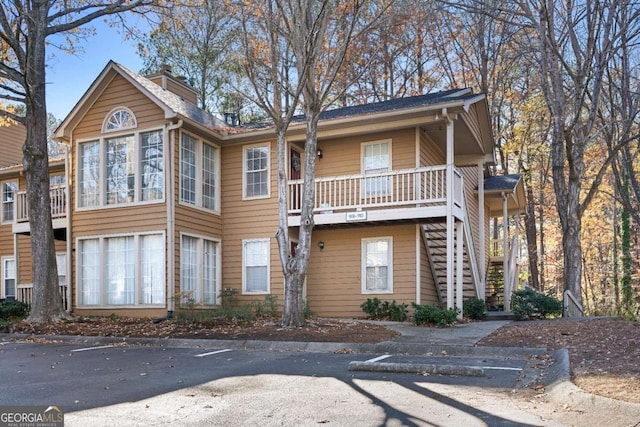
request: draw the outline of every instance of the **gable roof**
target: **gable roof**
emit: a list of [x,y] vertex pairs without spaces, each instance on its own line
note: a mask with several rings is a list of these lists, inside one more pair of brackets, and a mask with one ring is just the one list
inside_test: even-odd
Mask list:
[[484,180],[484,189],[485,199],[489,206],[491,212],[500,213],[503,208],[502,201],[503,194],[506,198],[508,214],[510,215],[524,212],[526,200],[525,197],[524,183],[520,174],[502,175],[492,176]]
[[121,76],[139,90],[163,111],[166,119],[185,120],[197,126],[209,129],[219,126],[223,126],[224,122],[213,115],[191,103],[170,91],[165,89],[148,79],[113,61],[109,61],[105,67],[60,125],[54,134],[57,139],[69,139],[72,129],[104,90],[115,75]]

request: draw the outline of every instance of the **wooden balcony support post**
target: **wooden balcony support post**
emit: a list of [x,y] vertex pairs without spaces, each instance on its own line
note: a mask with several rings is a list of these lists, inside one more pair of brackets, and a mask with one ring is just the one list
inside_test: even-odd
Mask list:
[[455,261],[456,269],[456,306],[459,310],[458,319],[462,319],[463,315],[463,266],[464,262],[463,257],[463,227],[464,223],[461,221],[457,221],[455,226],[456,230],[456,263]]
[[454,275],[454,245],[455,219],[453,215],[454,197],[455,186],[454,179],[454,123],[448,114],[446,108],[444,108],[442,114],[445,120],[446,130],[446,227],[446,249],[447,253],[446,268],[447,300],[447,308],[454,308],[454,286],[455,282]]
[[503,273],[504,277],[503,282],[504,283],[503,290],[504,307],[505,311],[508,311],[510,306],[510,301],[507,301],[507,297],[512,293],[508,290],[514,285],[510,281],[511,275],[509,271],[509,232],[508,209],[507,195],[502,192],[503,214]]

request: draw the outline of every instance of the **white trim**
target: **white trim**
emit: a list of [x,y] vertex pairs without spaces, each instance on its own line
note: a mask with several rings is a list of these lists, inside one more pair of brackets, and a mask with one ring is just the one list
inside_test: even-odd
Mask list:
[[[76,237],[76,279],[73,284],[76,290],[76,309],[107,309],[130,308],[162,308],[166,307],[167,300],[166,289],[167,276],[166,271],[166,254],[167,250],[166,233],[163,229],[156,231],[152,231],[132,233],[119,233],[113,234],[91,235]],[[105,276],[106,272],[105,265],[105,240],[111,238],[117,238],[120,237],[134,237],[134,253],[135,257],[134,274],[134,295],[133,304],[106,304],[106,283]],[[156,236],[162,236],[162,242],[163,270],[164,282],[161,287],[165,294],[162,303],[152,304],[139,304],[141,279],[140,236]],[[100,255],[99,276],[101,284],[100,293],[100,304],[82,304],[82,275],[81,242],[88,240],[98,240],[99,251]]]
[[421,241],[422,237],[421,226],[420,224],[416,224],[415,228],[416,232],[416,247],[415,245],[416,253],[416,304],[421,305],[421,290],[422,280],[421,273],[422,275],[421,258],[421,247],[422,249]]
[[[361,238],[361,294],[393,294],[393,236],[385,236],[381,237]],[[366,247],[367,243],[376,242],[383,242],[383,241],[388,243],[387,254],[387,289],[383,290],[367,290],[366,276],[367,264],[367,252]]]
[[[197,239],[198,276],[198,280],[196,284],[196,296],[195,300],[196,304],[211,306],[220,304],[222,297],[222,276],[221,272],[222,266],[222,241],[218,238],[193,233],[183,232],[179,232],[179,243],[180,263],[178,276],[180,285],[179,290],[180,295],[184,292],[182,288],[182,272],[183,250],[183,238],[186,237]],[[202,262],[204,254],[204,247],[203,245],[205,240],[214,243],[217,247],[217,252],[215,260],[216,275],[215,280],[215,285],[216,302],[213,304],[204,304],[203,285],[203,269],[204,263]],[[178,305],[181,303],[178,300]]]
[[[194,134],[181,129],[178,135],[178,177],[178,204],[183,206],[200,210],[206,212],[220,215],[221,211],[221,147],[217,144],[199,137]],[[195,203],[184,201],[182,197],[182,173],[183,169],[182,154],[183,138],[185,135],[194,140],[196,153],[195,160],[196,176]],[[204,156],[203,152],[205,144],[215,149],[214,159],[215,185],[215,207],[212,209],[204,207],[202,197],[202,188],[203,160]]]
[[[108,133],[117,132],[125,130],[135,129],[138,125],[137,119],[135,115],[132,110],[127,107],[123,106],[118,106],[109,111],[103,120],[102,127],[101,126],[102,133]],[[133,120],[133,125],[118,128],[109,130],[105,128],[110,118],[118,111],[125,111]]]
[[[242,200],[249,200],[266,199],[271,197],[271,142],[264,143],[243,145],[242,150]],[[246,192],[247,182],[247,161],[246,156],[247,150],[253,148],[267,148],[267,193],[263,195],[253,196],[247,196]]]
[[[0,224],[11,224],[15,222],[16,218],[16,208],[17,194],[19,190],[19,181],[15,179],[9,179],[0,181]],[[7,221],[4,217],[4,207],[5,203],[4,198],[4,185],[10,183],[15,183],[15,189],[13,192],[13,200],[11,203],[13,204],[12,215],[13,219]]]
[[12,297],[17,297],[17,285],[18,287],[17,278],[17,269],[18,271],[17,265],[16,258],[11,256],[4,256],[0,258],[1,275],[0,273],[1,285],[0,294],[2,298],[6,298],[5,291],[6,284],[5,281],[10,278],[6,276],[6,263],[12,260],[14,267],[14,278],[13,276],[14,284],[14,295],[9,295]]
[[[392,190],[393,184],[393,177],[374,177],[370,178],[365,178],[360,191],[360,197],[364,199],[388,196]],[[381,146],[386,144],[388,148],[388,164],[385,172],[389,172],[393,170],[392,166],[393,162],[392,149],[392,138],[380,140],[363,142],[362,141],[360,153],[361,173],[364,176],[368,175],[365,169],[365,151],[368,146],[380,145]],[[387,189],[383,192],[378,189],[373,194],[369,194],[369,188],[368,182],[373,182],[370,180],[387,180]],[[375,169],[376,173],[380,173],[381,169]]]
[[[269,295],[271,291],[271,276],[270,278],[271,271],[270,267],[271,261],[271,238],[259,238],[255,239],[242,239],[242,295]],[[246,285],[246,266],[246,246],[251,243],[267,243],[267,266],[266,264],[267,271],[266,275],[267,281],[266,286],[266,290],[262,291],[248,291]]]

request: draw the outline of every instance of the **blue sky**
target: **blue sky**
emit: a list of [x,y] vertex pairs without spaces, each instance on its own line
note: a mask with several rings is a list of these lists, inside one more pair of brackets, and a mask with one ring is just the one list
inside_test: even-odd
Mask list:
[[144,62],[137,54],[136,41],[126,40],[121,30],[111,28],[100,19],[91,25],[95,28],[96,34],[80,41],[83,51],[73,55],[56,50],[51,51],[55,56],[48,56],[47,81],[47,110],[60,120],[64,119],[110,59],[118,62],[136,72],[142,68]]

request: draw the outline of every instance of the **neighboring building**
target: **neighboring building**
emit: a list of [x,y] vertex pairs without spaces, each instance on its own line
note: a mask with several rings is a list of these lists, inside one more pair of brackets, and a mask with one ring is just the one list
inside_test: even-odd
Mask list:
[[[274,295],[283,301],[283,279],[275,236],[278,225],[275,142],[273,128],[230,126],[196,106],[196,93],[167,69],[147,79],[111,61],[58,128],[55,137],[69,145],[67,160],[52,160],[52,174],[59,174],[52,192],[62,294],[69,309],[78,314],[110,314],[160,317],[186,297],[194,300],[198,308],[220,305],[223,289],[236,288],[239,303],[246,303]],[[486,271],[491,259],[489,227],[490,217],[517,214],[523,204],[522,182],[517,178],[491,177],[491,191],[484,191],[484,183],[495,157],[485,96],[463,89],[327,111],[319,122],[316,170],[316,210],[311,259],[304,293],[312,311],[321,316],[346,317],[364,316],[359,305],[369,297],[406,302],[456,304],[455,297],[485,296]],[[3,284],[2,296],[30,299],[29,227],[20,197],[25,185],[18,166],[0,168],[0,181],[16,188],[2,208],[11,213],[0,226]],[[288,132],[289,220],[294,237],[299,220],[305,137],[305,122],[297,121]],[[512,268],[507,256],[503,261],[507,269]]]

